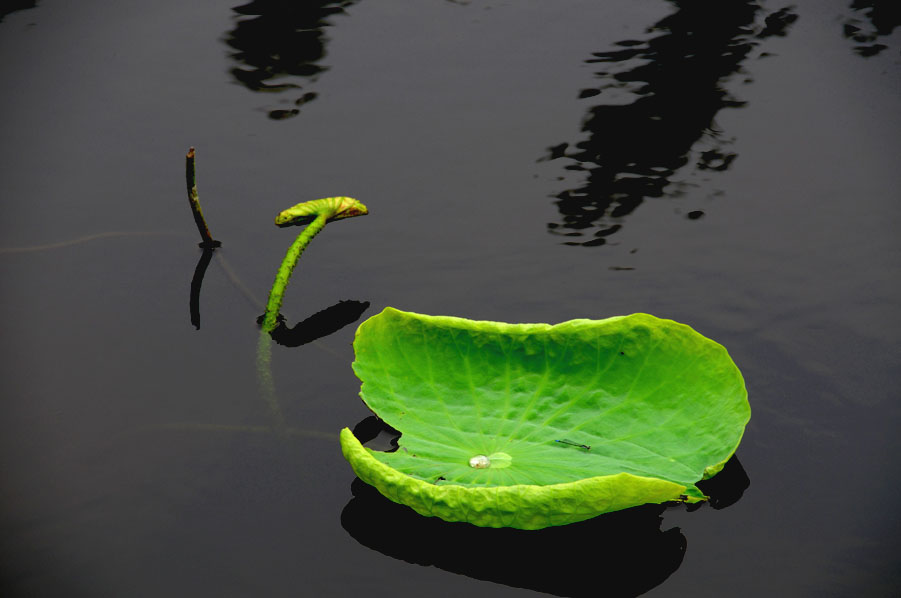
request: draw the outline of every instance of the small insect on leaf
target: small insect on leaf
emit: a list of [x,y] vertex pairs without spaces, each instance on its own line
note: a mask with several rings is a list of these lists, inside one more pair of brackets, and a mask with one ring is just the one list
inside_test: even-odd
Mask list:
[[556,439],[555,442],[568,445],[577,447],[582,448],[586,450],[590,450],[591,448],[590,446],[585,444],[577,443],[573,441],[565,439]]

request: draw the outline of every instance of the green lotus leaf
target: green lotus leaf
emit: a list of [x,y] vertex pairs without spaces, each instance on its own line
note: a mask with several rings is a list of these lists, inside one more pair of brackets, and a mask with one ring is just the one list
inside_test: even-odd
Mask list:
[[392,500],[409,506],[421,514],[483,526],[534,529],[571,523],[636,505],[672,501],[698,502],[706,498],[694,483],[719,471],[737,448],[751,413],[743,378],[724,347],[682,324],[641,313],[596,321],[583,319],[556,324],[510,324],[403,312],[390,307],[362,323],[356,332],[354,371],[362,381],[361,398],[384,422],[401,432],[396,452],[368,450],[346,427],[341,434],[342,451],[357,475]]

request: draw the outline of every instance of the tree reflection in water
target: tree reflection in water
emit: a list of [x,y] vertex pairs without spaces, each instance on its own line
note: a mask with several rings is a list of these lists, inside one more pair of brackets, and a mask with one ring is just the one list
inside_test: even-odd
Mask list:
[[0,4],[0,22],[2,22],[5,16],[13,12],[34,8],[37,6],[37,2],[33,0],[6,0]]
[[291,108],[268,109],[269,117],[275,119],[289,118],[299,114],[301,106],[315,99],[316,93],[303,90],[328,68],[320,63],[325,54],[326,36],[323,29],[330,25],[328,18],[342,12],[357,0],[317,1],[277,0],[255,0],[232,9],[237,15],[235,28],[225,37],[226,43],[235,50],[230,56],[241,65],[230,70],[237,82],[254,91],[275,93],[296,90]]
[[589,246],[601,245],[622,227],[622,220],[646,199],[676,194],[670,187],[677,172],[690,164],[695,171],[726,171],[737,155],[727,150],[729,142],[716,128],[714,118],[722,108],[743,106],[722,86],[732,75],[741,72],[742,64],[763,38],[784,34],[797,17],[789,7],[765,14],[758,2],[743,0],[674,0],[677,11],[648,28],[649,39],[619,41],[615,50],[595,53],[588,63],[606,65],[606,70],[596,73],[603,85],[582,91],[579,97],[604,100],[590,109],[581,129],[589,136],[571,148],[567,142],[551,148],[547,159],[571,159],[568,170],[587,171],[587,178],[580,186],[558,193],[556,202],[563,220],[548,225],[550,231],[570,238],[567,244]]
[[869,57],[880,53],[888,48],[887,44],[877,42],[891,35],[896,27],[901,26],[901,3],[897,0],[853,0],[850,6],[855,15],[847,18],[843,26],[844,36],[852,40],[858,44],[854,49],[860,56]]

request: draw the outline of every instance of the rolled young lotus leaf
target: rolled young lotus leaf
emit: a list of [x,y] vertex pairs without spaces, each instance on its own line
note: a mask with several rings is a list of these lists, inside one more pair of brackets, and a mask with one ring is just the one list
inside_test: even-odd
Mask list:
[[282,227],[307,224],[312,223],[318,216],[324,216],[326,222],[369,214],[366,206],[354,198],[342,196],[306,201],[298,204],[279,213],[274,221],[276,225]]
[[362,382],[361,398],[382,420],[402,433],[396,452],[379,452],[363,447],[348,429],[341,431],[341,448],[357,475],[392,500],[409,506],[421,514],[483,526],[535,529],[581,521],[603,513],[648,503],[705,500],[695,483],[718,472],[736,450],[751,414],[743,378],[724,347],[682,324],[641,313],[596,321],[582,319],[556,324],[511,324],[415,314],[388,308],[359,325],[354,343],[354,370]]

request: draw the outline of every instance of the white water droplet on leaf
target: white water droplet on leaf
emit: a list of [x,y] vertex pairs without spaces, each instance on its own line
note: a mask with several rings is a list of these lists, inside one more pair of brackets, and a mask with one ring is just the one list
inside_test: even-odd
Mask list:
[[490,460],[487,456],[483,455],[477,455],[469,459],[469,467],[476,468],[489,468],[491,464]]

